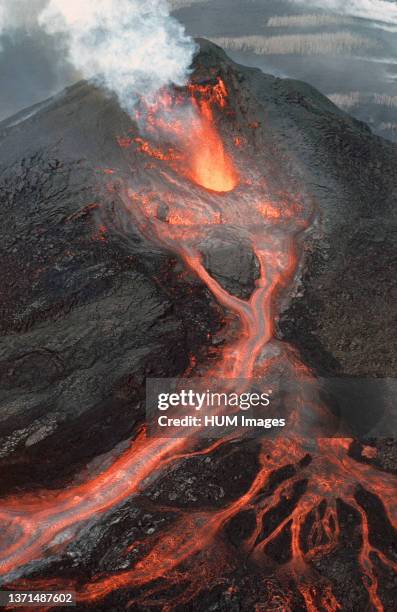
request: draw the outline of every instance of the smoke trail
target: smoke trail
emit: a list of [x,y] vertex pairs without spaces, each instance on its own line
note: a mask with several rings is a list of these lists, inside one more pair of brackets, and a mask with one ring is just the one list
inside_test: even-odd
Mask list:
[[182,85],[186,80],[195,49],[194,41],[185,34],[183,26],[170,15],[167,0],[50,0],[47,7],[39,14],[39,23],[48,34],[60,36],[66,46],[67,58],[84,77],[95,81],[110,90],[116,93],[122,106],[127,110],[131,109],[138,96],[149,97],[162,87],[172,83]]
[[37,21],[38,15],[47,3],[47,0],[0,0],[0,35],[3,33],[11,33],[15,30],[22,30],[29,31],[37,27]]

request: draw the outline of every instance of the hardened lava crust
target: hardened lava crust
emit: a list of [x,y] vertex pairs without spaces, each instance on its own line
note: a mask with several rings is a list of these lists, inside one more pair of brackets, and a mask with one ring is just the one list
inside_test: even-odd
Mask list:
[[[212,226],[199,244],[203,264],[199,275],[166,240],[153,242],[134,217],[122,218],[116,213],[127,182],[141,181],[152,194],[161,191],[171,176],[185,198],[196,202],[200,190],[189,178],[177,179],[165,164],[179,160],[156,143],[146,144],[138,126],[113,98],[88,82],[82,82],[0,124],[0,258],[2,271],[0,365],[0,490],[6,514],[30,502],[30,494],[49,508],[54,495],[93,480],[121,458],[133,439],[141,449],[146,377],[179,377],[216,360],[223,345],[222,329],[238,329],[238,320],[215,294],[231,296],[231,304],[249,300],[260,284],[263,248],[253,250],[248,231]],[[96,516],[86,516],[69,540],[53,541],[45,556],[37,550],[14,566],[12,554],[0,562],[3,587],[73,589],[82,594],[76,609],[156,611],[236,611],[394,610],[396,594],[397,542],[395,503],[396,443],[392,440],[332,440],[303,450],[291,441],[269,442],[266,449],[258,439],[200,446],[185,453],[127,497],[118,496]],[[211,117],[241,176],[230,170],[230,197],[234,207],[245,204],[241,175],[246,171],[249,193],[254,193],[260,170],[275,201],[258,208],[273,225],[280,216],[275,205],[288,193],[293,201],[281,221],[289,228],[291,209],[302,215],[310,205],[310,225],[304,216],[299,244],[299,264],[280,300],[274,330],[275,340],[296,350],[305,368],[322,377],[394,378],[397,374],[395,308],[397,146],[372,134],[368,127],[341,111],[309,85],[234,64],[218,46],[200,39],[191,77],[191,90],[225,95]],[[158,207],[156,222],[171,224],[172,202]],[[129,199],[149,210],[143,189]],[[209,194],[211,206],[228,200],[226,195]],[[227,214],[227,206],[219,204],[219,218]],[[12,547],[14,534],[11,529],[5,545]],[[204,268],[212,280],[206,285]]]

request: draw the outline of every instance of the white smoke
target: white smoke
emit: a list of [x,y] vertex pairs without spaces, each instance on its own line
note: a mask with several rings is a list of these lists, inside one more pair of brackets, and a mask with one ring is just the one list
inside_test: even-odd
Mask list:
[[11,33],[15,30],[20,29],[29,31],[37,26],[38,15],[47,3],[47,0],[0,0],[0,35],[4,32]]
[[16,30],[23,30],[28,33],[37,26],[37,19],[38,13],[43,7],[48,0],[0,0],[0,53],[3,49],[1,37],[5,34],[11,37]]
[[90,79],[116,93],[121,104],[126,110],[130,110],[138,97],[144,96],[149,98],[161,88],[170,84],[182,85],[186,82],[195,49],[195,42],[186,35],[183,26],[171,16],[167,0],[0,0],[0,32],[9,34],[18,29],[38,29],[54,38],[62,49],[65,59],[85,78]]
[[67,43],[68,59],[85,78],[99,80],[102,85],[116,93],[123,107],[130,111],[135,95],[151,97],[158,89],[171,83],[181,85],[186,82],[195,48],[194,42],[185,33],[183,26],[170,16],[167,0],[51,0],[39,17],[39,23],[49,34],[64,36]]

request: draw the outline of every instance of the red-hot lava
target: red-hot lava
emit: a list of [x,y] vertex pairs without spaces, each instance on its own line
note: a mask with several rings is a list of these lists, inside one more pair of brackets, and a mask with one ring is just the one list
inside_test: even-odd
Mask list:
[[[169,137],[178,150],[171,146],[165,152],[141,138],[134,139],[139,146],[140,151],[154,158],[176,162],[174,166],[178,172],[204,188],[217,192],[230,192],[238,185],[238,174],[231,157],[226,151],[222,140],[215,126],[212,106],[215,104],[221,108],[225,107],[227,94],[223,81],[220,78],[215,86],[190,86],[188,90],[190,94],[189,106],[185,105],[182,98],[173,98],[167,93],[163,93],[156,103],[145,109],[145,126],[149,133],[160,134],[164,137]],[[127,146],[132,143],[128,139],[122,138],[122,146]]]
[[[148,174],[141,182],[126,184],[123,193],[124,211],[148,238],[174,251],[199,278],[234,319],[226,333],[228,340],[215,363],[200,375],[234,379],[247,379],[281,371],[297,378],[310,378],[310,372],[302,365],[292,349],[275,340],[275,319],[281,291],[292,281],[299,259],[299,234],[309,226],[313,212],[295,196],[271,197],[261,176],[252,176],[242,154],[227,151],[216,126],[215,111],[220,114],[226,108],[228,95],[221,79],[215,86],[189,86],[188,103],[169,97],[145,112],[148,135],[160,135],[168,143],[164,146],[138,138],[120,141],[122,146],[135,147],[136,155],[146,155],[156,165],[147,167]],[[162,605],[165,611],[179,604],[187,606],[196,594],[221,580],[227,561],[214,553],[214,541],[224,554],[219,535],[225,526],[242,512],[254,512],[256,522],[241,544],[245,555],[259,567],[270,567],[269,547],[284,533],[287,558],[271,570],[280,576],[291,575],[307,611],[334,611],[342,609],[333,584],[315,574],[314,562],[338,549],[341,543],[340,499],[359,516],[360,544],[356,560],[372,609],[384,610],[378,587],[377,564],[396,571],[397,565],[389,550],[382,550],[370,534],[368,514],[356,492],[361,485],[379,499],[391,530],[397,516],[395,485],[390,476],[352,458],[349,454],[351,439],[319,439],[308,442],[298,436],[293,439],[262,440],[257,475],[238,499],[220,509],[179,511],[175,523],[149,539],[149,548],[138,561],[125,571],[99,576],[85,585],[59,580],[41,582],[33,580],[18,581],[27,589],[76,587],[80,601],[94,602],[116,589],[144,587],[143,594],[132,597],[131,604]],[[3,529],[0,569],[2,576],[50,553],[54,546],[74,538],[82,524],[143,490],[168,467],[191,455],[208,454],[231,441],[225,438],[207,447],[191,437],[158,439],[147,438],[144,428],[120,457],[98,476],[65,490],[13,496],[2,501],[0,515]],[[244,300],[229,293],[210,274],[203,263],[202,248],[219,230],[236,229],[251,244],[261,271],[250,299]],[[176,584],[185,585],[171,601],[156,599],[155,595]],[[288,586],[278,600],[279,610],[291,610],[291,592]],[[196,553],[211,550],[214,560],[196,564]],[[299,434],[299,405],[295,417]],[[290,473],[277,478],[286,466]],[[240,321],[237,334],[235,320]],[[266,609],[258,603],[258,610]]]
[[[199,111],[196,118],[193,122],[192,129],[189,135],[189,145],[187,149],[190,162],[190,176],[193,181],[207,189],[219,192],[228,192],[235,188],[238,182],[238,176],[232,160],[226,152],[222,141],[214,125],[212,108],[210,102],[204,97],[195,105]],[[220,106],[224,104],[226,92],[223,82],[218,81]]]

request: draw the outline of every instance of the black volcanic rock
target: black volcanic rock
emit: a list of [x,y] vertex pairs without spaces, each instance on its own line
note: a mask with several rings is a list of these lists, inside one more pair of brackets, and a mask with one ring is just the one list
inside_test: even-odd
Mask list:
[[197,354],[208,342],[208,336],[217,325],[218,312],[208,294],[196,279],[179,280],[180,266],[172,254],[162,252],[146,242],[130,228],[126,238],[102,228],[99,210],[105,201],[111,206],[111,198],[105,189],[105,183],[111,176],[107,171],[114,167],[130,172],[129,161],[118,144],[117,137],[131,127],[131,121],[114,101],[88,83],[80,83],[39,107],[2,124],[0,145],[1,257],[2,278],[0,364],[0,416],[1,458],[7,457],[8,476],[2,483],[3,487],[56,481],[60,472],[74,470],[78,464],[113,447],[120,439],[128,437],[143,416],[144,378],[179,375],[188,366],[190,354]]
[[281,177],[276,177],[272,187],[284,186],[286,175],[315,200],[318,216],[312,231],[305,237],[303,265],[294,291],[285,306],[279,321],[280,336],[298,347],[307,363],[323,376],[395,376],[397,371],[397,335],[392,331],[396,326],[397,219],[397,145],[374,135],[366,125],[343,112],[312,87],[302,82],[265,75],[258,69],[242,67],[231,62],[220,48],[201,40],[201,52],[196,60],[197,68],[193,78],[212,71],[226,77],[226,81],[233,84],[233,96],[237,91],[234,105],[239,132],[251,141],[258,156],[272,155],[280,164]]
[[[60,485],[96,456],[106,466],[108,450],[117,453],[142,419],[145,377],[179,375],[185,370],[192,354],[203,360],[223,314],[201,283],[183,270],[181,261],[147,241],[130,222],[126,236],[103,224],[103,209],[111,210],[118,197],[105,188],[114,170],[127,176],[145,163],[135,150],[119,148],[116,138],[131,132],[131,121],[114,100],[87,83],[79,83],[45,103],[1,124],[0,159],[2,302],[0,357],[0,429],[3,457],[3,490]],[[302,197],[314,200],[318,213],[312,229],[305,237],[301,267],[288,295],[284,295],[277,334],[296,346],[312,369],[324,375],[392,376],[396,373],[395,303],[397,147],[373,135],[365,125],[343,113],[312,88],[300,82],[278,79],[232,63],[218,46],[200,40],[201,49],[194,62],[193,82],[208,83],[222,76],[230,93],[230,115],[218,119],[226,141],[236,134],[243,136],[274,190],[302,190]],[[85,524],[71,543],[25,571],[40,577],[71,577],[83,582],[102,571],[117,573],[140,558],[140,550],[126,550],[131,538],[147,551],[153,535],[177,521],[182,510],[204,508],[208,514],[248,489],[257,468],[256,447],[251,441],[227,445],[208,456],[193,455],[148,484],[147,492],[125,501]],[[258,601],[273,610],[284,587],[275,580],[269,586],[267,569],[255,571],[238,542],[253,529],[251,510],[244,510],[218,534],[210,552],[212,568],[231,541],[233,552],[225,553],[227,572],[182,610],[252,610]],[[258,275],[257,262],[243,240],[234,241],[232,232],[220,237],[214,234],[202,246],[205,264],[222,286],[245,299],[250,295]],[[363,583],[352,593],[355,575],[346,577],[344,609],[368,609]],[[125,610],[130,600],[128,591],[116,591],[95,604],[95,609]],[[297,466],[280,466],[279,481],[287,481],[301,469],[301,496],[310,459]],[[160,610],[172,596],[167,585],[153,595],[150,608]],[[293,610],[305,610],[301,594],[291,593]],[[272,494],[271,480],[258,495],[261,502]],[[287,516],[291,498],[281,495],[280,508]],[[337,574],[331,558],[323,574]],[[204,567],[208,561],[205,549],[196,555]],[[382,467],[393,471],[393,453]],[[290,539],[289,526],[279,537]]]
[[[0,141],[2,302],[0,359],[2,456],[22,451],[29,467],[35,446],[39,450],[43,439],[56,440],[65,423],[76,422],[76,432],[88,425],[96,432],[97,415],[112,411],[121,416],[119,438],[131,431],[140,410],[130,408],[142,399],[142,382],[147,375],[169,376],[183,372],[191,353],[199,352],[217,318],[209,297],[199,282],[191,278],[194,294],[184,288],[173,257],[148,243],[129,225],[128,241],[107,228],[100,230],[100,208],[110,198],[103,187],[114,170],[128,174],[142,159],[118,146],[117,137],[131,132],[131,120],[113,100],[88,83],[79,83],[49,100],[0,124]],[[312,232],[305,238],[302,271],[278,321],[280,336],[296,345],[309,365],[324,375],[392,376],[396,371],[395,321],[396,221],[396,146],[373,135],[365,125],[346,115],[310,86],[300,82],[280,79],[232,63],[220,48],[201,39],[192,80],[205,83],[220,74],[227,84],[234,116],[228,120],[235,132],[245,137],[266,168],[267,158],[279,159],[280,176],[269,176],[275,189],[287,180],[305,190],[315,201],[319,215]],[[258,275],[258,266],[248,247],[231,233],[201,245],[209,272],[231,292],[248,298]],[[71,431],[69,435],[72,456],[83,442]]]
[[255,286],[255,282],[259,277],[259,265],[253,252],[250,244],[245,241],[239,236],[238,232],[226,232],[223,230],[218,234],[214,231],[209,240],[200,243],[200,250],[203,254],[205,266],[209,273],[224,287],[231,293],[240,297],[249,298]]

